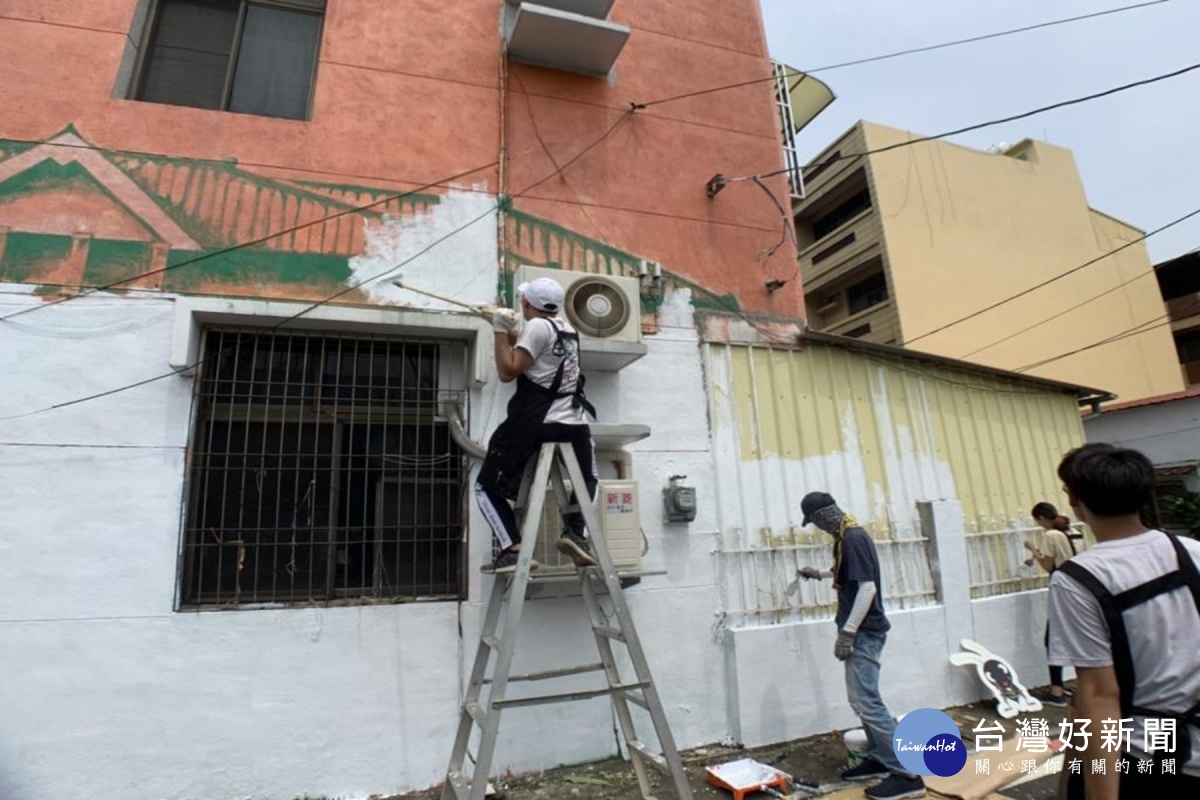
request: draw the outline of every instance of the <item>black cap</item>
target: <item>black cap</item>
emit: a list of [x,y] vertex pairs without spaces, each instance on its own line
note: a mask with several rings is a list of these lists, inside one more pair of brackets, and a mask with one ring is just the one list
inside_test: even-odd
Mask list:
[[823,492],[810,492],[802,499],[801,506],[803,514],[802,526],[810,524],[812,515],[817,511],[823,508],[837,504],[830,494]]

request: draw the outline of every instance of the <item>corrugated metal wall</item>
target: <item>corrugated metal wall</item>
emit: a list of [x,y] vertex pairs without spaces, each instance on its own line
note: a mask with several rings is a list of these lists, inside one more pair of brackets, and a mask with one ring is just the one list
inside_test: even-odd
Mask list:
[[[1038,500],[1063,501],[1054,469],[1063,453],[1085,441],[1074,397],[1027,383],[820,344],[806,344],[802,350],[706,343],[704,360],[710,392],[710,415],[717,472],[727,610],[734,616],[759,620],[825,614],[832,597],[809,594],[813,587],[784,591],[796,568],[814,558],[816,565],[828,566],[828,540],[799,529],[801,499],[807,491],[828,490],[880,540],[895,543],[880,549],[885,593],[893,607],[933,603],[933,587],[915,503],[919,500],[956,499],[963,505],[965,531],[982,535],[971,543],[973,582],[990,583],[989,594],[1028,587],[1023,564],[1007,538],[983,533],[1020,530],[1029,524],[1028,511]],[[1011,589],[998,582],[1011,577]]]

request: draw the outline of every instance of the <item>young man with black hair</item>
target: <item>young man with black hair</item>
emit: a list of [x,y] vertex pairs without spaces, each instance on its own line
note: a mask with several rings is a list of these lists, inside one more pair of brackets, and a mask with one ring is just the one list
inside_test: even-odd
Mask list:
[[832,578],[838,599],[835,621],[839,631],[834,650],[835,657],[845,663],[845,681],[850,705],[861,721],[868,740],[868,753],[861,764],[842,773],[843,780],[860,781],[883,778],[882,782],[865,790],[865,796],[874,800],[895,800],[924,797],[926,793],[922,778],[905,770],[896,755],[893,742],[897,722],[884,703],[879,690],[881,655],[890,626],[881,603],[880,569],[876,549],[871,538],[852,516],[841,510],[832,496],[823,492],[811,492],[802,499],[803,525],[813,524],[834,538],[834,564],[832,570],[818,570],[812,567],[801,568],[797,574],[807,579]]
[[[596,414],[584,395],[584,378],[580,369],[579,335],[567,321],[558,317],[565,297],[561,284],[547,277],[519,285],[518,290],[525,326],[518,336],[518,316],[507,308],[493,313],[494,355],[501,382],[517,381],[517,390],[508,404],[507,416],[492,435],[475,486],[476,501],[498,540],[500,551],[486,573],[510,573],[515,571],[522,538],[511,502],[517,496],[527,464],[546,442],[569,442],[581,469],[589,497],[594,499],[598,483],[593,441],[584,414]],[[588,532],[581,512],[563,514],[563,533],[555,547],[581,568],[598,564],[591,553]],[[570,503],[577,503],[573,493]]]
[[[1071,718],[1089,721],[1087,743],[1080,749],[1066,749],[1066,759],[1081,758],[1081,774],[1068,776],[1068,798],[1094,800],[1200,797],[1200,570],[1200,543],[1146,528],[1138,513],[1152,499],[1155,477],[1152,463],[1139,451],[1103,444],[1089,444],[1068,453],[1057,468],[1073,511],[1093,532],[1098,544],[1069,560],[1050,576],[1050,662],[1075,667],[1078,678]],[[1117,733],[1106,740],[1104,728]],[[1079,737],[1067,747],[1082,745]]]

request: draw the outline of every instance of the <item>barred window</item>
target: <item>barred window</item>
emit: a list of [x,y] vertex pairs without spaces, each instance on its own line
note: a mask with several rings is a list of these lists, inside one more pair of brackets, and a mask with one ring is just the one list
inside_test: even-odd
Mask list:
[[460,597],[464,555],[466,460],[450,436],[444,413],[446,404],[465,404],[461,375],[454,367],[465,363],[465,348],[461,343],[217,329],[206,332],[195,397],[181,592],[184,607],[238,606],[281,603],[386,602]]

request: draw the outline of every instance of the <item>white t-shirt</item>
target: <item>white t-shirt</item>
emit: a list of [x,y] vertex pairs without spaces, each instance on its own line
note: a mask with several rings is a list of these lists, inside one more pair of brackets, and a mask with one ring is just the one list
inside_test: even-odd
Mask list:
[[[1136,683],[1133,705],[1148,709],[1183,712],[1200,699],[1200,617],[1191,592],[1185,587],[1163,594],[1127,610],[1123,616],[1133,660]],[[1051,577],[1049,663],[1079,667],[1105,667],[1113,664],[1108,625],[1093,594],[1065,572],[1055,571]],[[1101,542],[1073,557],[1072,562],[1088,570],[1114,595],[1178,569],[1177,555],[1167,536],[1157,530],[1124,539]],[[1145,719],[1135,716],[1130,741],[1130,759],[1151,757],[1145,752]],[[1200,777],[1200,755],[1190,757],[1178,750],[1174,755],[1177,771]],[[1200,567],[1200,542],[1182,537],[1181,541],[1196,564]],[[1192,726],[1193,754],[1200,753],[1200,730]],[[1093,719],[1087,730],[1099,737],[1101,722]]]
[[[563,377],[558,392],[569,393],[575,390],[580,374],[580,363],[577,341],[563,341],[565,352],[557,348],[558,338],[555,330],[556,326],[565,332],[574,333],[574,329],[565,319],[536,317],[527,321],[514,347],[526,350],[533,358],[533,362],[524,374],[528,379],[541,386],[548,388],[552,385],[560,363],[564,363]],[[553,402],[545,418],[547,423],[586,424],[583,408],[572,408],[572,397],[560,397]]]

